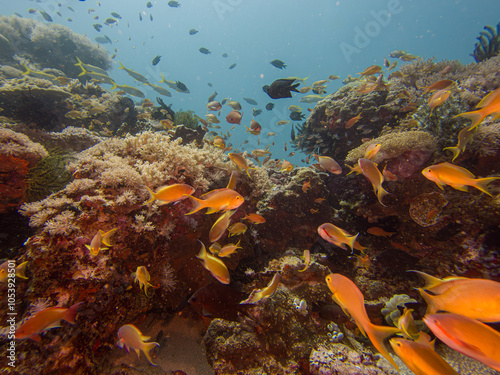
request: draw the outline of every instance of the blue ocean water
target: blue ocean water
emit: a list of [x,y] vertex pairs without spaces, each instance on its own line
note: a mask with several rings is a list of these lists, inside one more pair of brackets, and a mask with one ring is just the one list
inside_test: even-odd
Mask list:
[[[39,13],[29,14],[28,8],[43,10],[52,16],[53,22],[68,26],[74,31],[86,35],[93,41],[95,37],[107,35],[113,43],[101,45],[112,54],[116,52],[114,67],[109,73],[116,82],[139,87],[151,100],[160,95],[136,81],[118,68],[118,62],[144,75],[151,83],[160,84],[161,72],[168,80],[181,81],[191,90],[190,94],[173,92],[173,98],[163,98],[175,110],[192,110],[201,117],[205,116],[207,97],[217,91],[217,101],[227,97],[239,101],[243,107],[243,124],[248,126],[252,117],[252,108],[261,108],[263,113],[255,118],[262,126],[262,134],[258,137],[245,132],[244,126],[234,128],[230,141],[237,150],[250,150],[272,144],[273,158],[284,158],[298,164],[306,156],[299,152],[291,158],[283,145],[290,140],[291,123],[282,127],[275,124],[280,120],[290,120],[288,107],[293,104],[301,105],[305,116],[315,104],[299,103],[300,93],[289,99],[270,100],[261,87],[281,77],[308,77],[307,85],[335,74],[341,79],[328,82],[327,92],[332,93],[342,85],[342,79],[354,74],[373,64],[383,65],[383,60],[392,50],[402,50],[426,58],[435,57],[437,61],[444,59],[457,59],[466,64],[475,61],[469,54],[474,50],[475,39],[486,24],[498,24],[500,4],[497,0],[441,0],[370,0],[340,1],[318,0],[313,1],[281,0],[179,0],[180,7],[170,7],[167,0],[151,1],[151,8],[146,0],[58,1],[9,1],[3,0],[1,13],[8,16],[14,13],[46,22]],[[221,115],[222,132],[232,127],[223,120],[231,108],[225,105]],[[102,23],[115,11],[122,17],[109,26]],[[286,69],[280,70],[268,63],[276,58],[286,62]],[[162,56],[160,63],[153,67],[151,61],[157,54]],[[244,101],[243,97],[253,98],[259,105],[252,106]],[[264,106],[270,102],[276,103],[273,111],[267,111]],[[207,55],[199,53],[200,46],[207,48],[212,52]],[[94,23],[104,24],[99,33],[92,27]],[[200,31],[194,35],[188,35],[192,27]],[[276,132],[277,136],[267,138],[267,132]],[[234,63],[238,64],[231,70],[227,69]]]

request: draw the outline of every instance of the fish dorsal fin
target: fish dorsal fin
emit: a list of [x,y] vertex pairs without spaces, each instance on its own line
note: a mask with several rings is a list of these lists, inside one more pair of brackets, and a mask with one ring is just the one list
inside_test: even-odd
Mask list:
[[205,200],[210,198],[216,194],[221,192],[225,190],[227,190],[227,188],[219,188],[221,189],[216,189],[206,193],[199,197]]
[[419,331],[419,335],[415,342],[426,346],[434,350],[435,348],[434,349],[435,340],[431,340],[430,336],[426,333],[421,331],[420,333]]

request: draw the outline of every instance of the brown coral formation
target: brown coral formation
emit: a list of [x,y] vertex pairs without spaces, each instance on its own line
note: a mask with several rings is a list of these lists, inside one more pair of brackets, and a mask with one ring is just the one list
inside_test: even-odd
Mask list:
[[75,64],[78,56],[83,62],[108,70],[111,66],[111,61],[109,53],[98,45],[92,42],[85,36],[75,33],[67,27],[59,24],[45,24],[35,20],[13,16],[1,16],[0,21],[0,50],[4,53],[0,53],[0,63],[24,70],[18,62],[25,63],[30,62],[36,65],[38,70],[56,67],[68,77],[76,78],[81,71]]
[[26,182],[29,169],[35,167],[40,160],[49,154],[42,145],[33,142],[26,136],[8,129],[0,129],[0,190],[1,194],[0,205],[0,213],[4,213],[11,210],[16,209],[24,202],[26,194]]

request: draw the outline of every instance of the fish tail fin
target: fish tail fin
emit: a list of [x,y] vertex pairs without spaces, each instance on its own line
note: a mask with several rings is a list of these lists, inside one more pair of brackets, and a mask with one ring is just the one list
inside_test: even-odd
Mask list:
[[80,65],[80,67],[82,71],[78,76],[83,76],[89,73],[89,71],[82,65]]
[[155,364],[152,360],[150,352],[151,351],[155,348],[160,346],[159,345],[159,344],[155,342],[151,342],[147,343],[144,343],[142,349],[146,357],[151,364],[156,366],[158,364]]
[[109,247],[112,246],[110,242],[110,238],[118,229],[119,228],[114,228],[105,233],[103,233],[101,241],[104,245]]
[[28,74],[32,73],[32,70],[28,67],[29,66],[23,63],[22,66],[27,70],[21,74],[26,75],[30,75]]
[[493,195],[487,190],[487,185],[492,182],[500,179],[500,177],[489,177],[487,178],[482,178],[476,179],[473,186],[483,192],[491,196]]
[[453,154],[452,162],[459,156],[462,150],[458,147],[447,147],[442,150],[448,150],[452,152]]
[[246,168],[246,172],[250,179],[251,177],[249,172],[250,168],[251,170],[255,170],[258,168],[248,167]]
[[358,238],[359,232],[358,234],[351,236],[347,236],[347,237],[349,241],[347,243],[351,250],[354,250],[356,242],[357,236]]
[[146,188],[150,194],[150,199],[146,202],[143,204],[149,204],[155,201],[156,200],[156,196],[155,192],[148,187],[144,185],[145,189]]
[[158,82],[162,83],[166,82],[166,80],[162,72],[161,75],[162,79]]
[[429,289],[439,285],[443,283],[443,280],[428,274],[421,271],[413,270],[409,270],[406,272],[411,272],[416,273],[422,277],[426,283],[424,287],[421,288],[423,289]]
[[298,79],[296,80],[301,81],[305,86],[306,84],[306,82],[305,82],[309,77],[308,75],[307,77],[300,79]]
[[347,167],[351,170],[346,174],[348,175],[352,173],[360,174],[361,173],[359,167],[359,165],[357,164],[353,166],[351,166],[347,165]]
[[468,119],[472,120],[472,123],[468,129],[470,130],[468,131],[472,130],[477,127],[482,120],[487,116],[484,114],[482,109],[480,109],[480,110],[462,113],[455,116],[454,117],[454,118],[459,117],[464,117]]
[[77,62],[77,63],[73,65],[77,66],[82,66],[83,64],[81,60],[76,56]]
[[198,242],[200,242],[201,246],[201,247],[200,251],[196,257],[201,260],[203,260],[206,256],[207,253],[206,248],[203,242],[202,242],[198,240]]
[[383,206],[387,206],[383,203],[383,197],[389,194],[391,194],[385,190],[382,186],[381,184],[380,187],[377,189],[376,194],[379,201]]
[[205,202],[204,200],[194,197],[190,195],[185,194],[186,197],[190,199],[193,204],[193,207],[191,211],[187,213],[186,214],[186,215],[190,215],[197,212],[206,207]]
[[417,289],[426,302],[427,304],[427,309],[426,314],[433,314],[437,312],[439,310],[434,302],[434,296],[428,293],[421,288],[417,288]]
[[121,66],[117,69],[126,69],[124,65],[119,61],[118,61],[120,65]]
[[381,326],[375,325],[369,322],[366,328],[366,332],[368,337],[372,343],[375,348],[398,370],[398,367],[394,360],[389,353],[385,344],[384,340],[394,335],[403,332],[398,328],[385,326]]
[[72,324],[75,324],[75,318],[78,307],[84,302],[80,302],[71,306],[65,313],[63,317],[63,319]]
[[113,90],[119,88],[118,84],[117,84],[115,81],[110,89],[111,90]]
[[15,272],[17,277],[25,279],[28,279],[25,274],[26,268],[28,261],[26,261],[17,266]]

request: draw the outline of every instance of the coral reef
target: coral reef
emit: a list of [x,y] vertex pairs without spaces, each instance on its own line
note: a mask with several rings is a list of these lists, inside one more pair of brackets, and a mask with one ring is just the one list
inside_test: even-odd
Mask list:
[[33,170],[42,159],[48,156],[46,149],[41,145],[32,141],[26,136],[8,129],[4,129],[0,128],[0,167],[1,171],[0,184],[1,197],[0,202],[0,214],[17,208],[25,201],[27,185],[27,180],[29,169]]
[[[104,364],[104,356],[115,343],[116,329],[148,310],[159,309],[172,312],[188,291],[203,286],[206,278],[198,278],[202,267],[194,257],[198,251],[196,228],[210,228],[212,217],[203,215],[184,216],[189,209],[185,204],[162,206],[144,206],[148,192],[141,185],[155,187],[176,181],[187,183],[202,191],[226,186],[229,176],[230,160],[224,161],[223,152],[206,144],[201,150],[192,145],[182,146],[179,139],[173,140],[163,134],[147,132],[134,137],[109,139],[75,156],[69,167],[75,179],[60,191],[41,201],[25,204],[20,211],[30,218],[30,226],[38,229],[37,235],[29,241],[24,256],[30,261],[30,290],[18,291],[19,297],[26,301],[34,301],[40,298],[49,298],[51,306],[85,301],[78,314],[78,334],[74,334],[73,328],[66,326],[56,334],[45,334],[46,339],[54,345],[64,336],[66,356],[60,353],[57,360],[45,362],[44,370],[50,372],[66,360],[68,373],[80,369]],[[94,257],[90,255],[84,244],[88,244],[98,230],[107,231],[117,227],[119,235],[112,237],[112,248]],[[263,194],[267,183],[265,173],[256,169],[253,180],[245,179],[239,182],[238,190],[252,192],[247,195],[249,204]],[[137,287],[127,288],[133,284],[132,272],[140,265],[148,267],[153,287],[148,292],[149,298],[140,293]],[[35,363],[42,363],[40,358],[33,356],[18,370],[25,373]],[[37,344],[25,341],[19,343],[19,350],[24,351]],[[182,284],[175,281],[180,273],[184,274]],[[191,244],[186,243],[187,235],[192,237]],[[73,333],[67,340],[66,329]],[[25,314],[24,308],[19,310],[20,316]],[[47,264],[38,269],[35,264]],[[184,283],[190,278],[194,281],[189,284]],[[99,338],[95,332],[102,332]]]
[[46,24],[35,20],[13,16],[0,16],[0,48],[3,53],[0,54],[0,62],[5,65],[9,65],[22,70],[21,64],[34,64],[38,70],[45,68],[56,68],[68,77],[76,78],[81,72],[80,68],[74,65],[77,61],[77,57],[86,63],[108,70],[111,66],[111,59],[109,53],[103,48],[92,42],[85,36],[75,33],[67,27],[59,24]]

